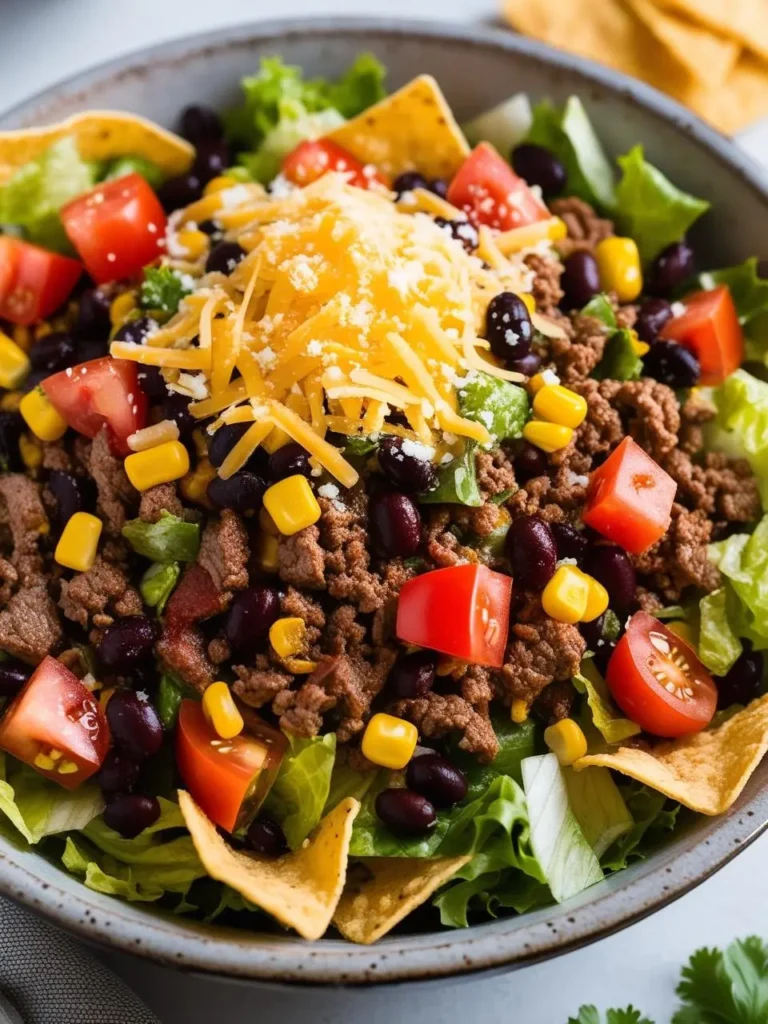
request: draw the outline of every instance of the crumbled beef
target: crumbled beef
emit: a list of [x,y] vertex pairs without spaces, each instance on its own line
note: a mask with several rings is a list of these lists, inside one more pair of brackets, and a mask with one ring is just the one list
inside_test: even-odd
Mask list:
[[550,313],[557,308],[559,303],[563,296],[563,292],[560,286],[560,279],[562,272],[562,265],[556,257],[532,253],[525,257],[524,263],[534,275],[531,287],[531,293],[535,301],[536,309],[545,313]]
[[704,455],[702,464],[694,463],[689,454],[679,449],[673,449],[662,463],[664,468],[678,484],[677,499],[682,504],[715,517],[719,524],[750,522],[760,517],[761,502],[758,484],[747,462],[743,460],[732,460],[722,453],[710,452]]
[[10,474],[0,476],[0,495],[6,507],[13,543],[13,553],[11,561],[17,572],[22,585],[32,582],[39,578],[42,571],[42,560],[37,549],[42,536],[48,533],[49,523],[42,501],[40,487],[30,478],[22,474]]
[[610,335],[609,331],[601,321],[595,318],[575,313],[568,319],[564,317],[561,323],[565,331],[565,336],[550,339],[550,356],[563,383],[569,386],[588,377],[600,361]]
[[680,428],[680,408],[674,390],[648,377],[635,381],[625,381],[603,380],[600,385],[600,392],[619,412],[626,420],[627,430],[655,461],[662,463],[666,455],[678,446],[678,432]]
[[253,666],[234,665],[233,670],[238,677],[232,687],[235,694],[251,707],[258,708],[273,701],[278,694],[292,685],[292,676],[273,667],[270,663],[268,656],[261,654],[256,656]]
[[208,644],[207,651],[210,661],[215,665],[223,664],[231,658],[231,649],[227,640],[222,637],[214,637]]
[[215,668],[208,656],[205,638],[196,623],[219,613],[224,610],[228,596],[217,589],[209,572],[200,564],[196,563],[188,567],[166,605],[162,635],[155,648],[159,658],[169,670],[176,673],[186,682],[202,691],[214,678]]
[[8,603],[19,578],[17,570],[7,559],[0,557],[0,608],[3,608]]
[[463,535],[468,535],[482,539],[489,537],[502,521],[507,520],[507,513],[498,505],[493,502],[489,501],[480,507],[453,506],[450,510],[453,520]]
[[618,327],[623,328],[632,329],[637,321],[639,310],[639,306],[634,304],[628,304],[619,306],[614,293],[610,293],[613,301],[615,314]]
[[198,564],[208,572],[217,590],[223,594],[229,591],[243,589],[248,585],[248,572],[247,568],[249,557],[248,535],[240,517],[232,510],[224,509],[218,519],[210,519],[205,528],[197,560]]
[[71,457],[64,442],[60,440],[52,442],[42,442],[43,455],[42,462],[42,467],[47,470],[57,470],[67,472],[71,472],[73,466]]
[[480,491],[485,499],[515,488],[516,483],[513,464],[508,454],[501,448],[496,448],[493,452],[478,451],[476,457],[477,482]]
[[549,684],[541,691],[532,704],[531,709],[532,714],[548,725],[552,724],[570,716],[576,702],[577,695],[571,680],[561,680]]
[[177,495],[175,483],[164,483],[150,488],[142,493],[139,511],[139,516],[144,522],[153,523],[158,521],[164,511],[181,518],[183,511],[183,507]]
[[6,608],[0,614],[0,650],[31,664],[37,664],[52,651],[62,638],[62,633],[55,604],[48,595],[45,583],[39,582],[19,590],[9,601]]
[[643,586],[638,586],[636,590],[636,599],[637,603],[642,610],[654,615],[663,607],[663,603],[657,595]]
[[702,425],[712,420],[716,414],[716,407],[697,389],[692,389],[681,406],[680,410],[681,424],[679,435],[681,449],[688,454],[694,454],[702,449],[704,444],[704,434]]
[[577,429],[575,437],[575,447],[590,457],[609,452],[615,448],[624,437],[624,431],[620,416],[614,406],[602,393],[599,381],[590,378],[573,383],[572,388],[585,399],[587,404],[587,414],[585,420]]
[[133,507],[139,496],[128,479],[121,460],[112,453],[109,443],[107,430],[105,426],[92,442],[88,458],[88,469],[97,486],[97,509],[104,521],[106,532],[114,536],[119,536],[127,518],[127,510]]
[[318,734],[323,724],[323,715],[333,707],[335,702],[334,697],[329,695],[323,685],[324,679],[320,679],[318,673],[329,674],[335,664],[335,659],[326,659],[318,667],[313,675],[297,690],[284,689],[275,696],[272,707],[275,714],[279,715],[281,727],[297,736],[310,737]]
[[576,197],[565,197],[551,202],[550,207],[552,214],[559,217],[566,223],[568,237],[556,243],[556,249],[564,258],[576,251],[593,251],[598,243],[614,234],[614,226],[610,220],[600,218],[589,204]]
[[514,519],[526,516],[536,515],[548,522],[557,522],[567,518],[562,508],[550,499],[553,484],[550,476],[539,476],[527,481],[507,502],[505,506]]
[[143,608],[141,597],[130,584],[124,572],[116,565],[108,563],[98,555],[91,569],[75,575],[69,581],[62,579],[59,605],[66,617],[85,628],[89,627],[89,618],[94,626],[101,628],[111,625],[116,617],[142,614]]
[[442,695],[432,691],[423,697],[398,701],[390,709],[391,713],[416,725],[422,738],[435,739],[458,733],[463,734],[458,747],[474,755],[483,763],[491,762],[498,752],[499,744],[491,722],[487,717],[474,709],[464,697],[454,694]]
[[297,617],[304,621],[306,629],[305,646],[307,655],[310,659],[318,657],[320,652],[317,646],[326,624],[326,616],[320,604],[311,598],[293,587],[289,587],[281,598],[281,615],[288,617]]
[[437,505],[426,510],[426,522],[424,528],[424,540],[427,556],[436,567],[441,568],[477,560],[477,553],[471,548],[464,546],[454,532],[451,531],[452,519],[452,511],[450,507]]
[[707,547],[712,537],[713,523],[702,510],[689,511],[676,502],[672,509],[672,520],[668,531],[659,542],[643,554],[633,557],[638,574],[643,578],[643,583],[662,596],[668,602],[678,602],[687,586],[693,586],[710,592],[720,585],[720,572],[707,556]]
[[278,552],[278,573],[282,581],[299,587],[311,589],[323,589],[325,585],[325,553],[319,542],[320,531],[316,525],[312,525],[292,535],[280,537]]
[[165,666],[173,673],[179,676],[182,680],[202,693],[215,678],[215,667],[207,655],[205,639],[201,631],[191,625],[172,627],[166,626],[161,637],[156,646],[156,653]]
[[571,679],[578,671],[587,645],[576,626],[554,620],[544,615],[537,602],[530,601],[524,615],[518,612],[518,621],[511,626],[510,637],[503,668],[495,677],[499,695],[507,705],[514,699],[521,699],[530,705],[547,685],[555,681]]
[[77,647],[64,650],[57,656],[57,660],[76,676],[78,679],[82,679],[89,673],[90,669],[85,657],[83,648]]
[[550,513],[547,521],[562,521],[566,512],[580,509],[585,502],[588,484],[588,472],[592,461],[587,457],[571,442],[566,448],[554,453],[549,460],[556,464],[551,477],[551,484],[547,497],[549,505],[560,510],[560,515],[554,519]]

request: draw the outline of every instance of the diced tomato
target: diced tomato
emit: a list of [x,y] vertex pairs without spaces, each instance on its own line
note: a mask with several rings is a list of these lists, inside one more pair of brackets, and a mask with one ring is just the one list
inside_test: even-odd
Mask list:
[[633,615],[626,632],[617,645],[608,664],[606,680],[613,698],[625,714],[652,735],[671,738],[702,730],[713,718],[717,703],[717,690],[714,682],[692,649],[678,636],[656,619],[644,611],[638,611]]
[[639,554],[645,551],[663,536],[669,526],[677,484],[631,437],[626,437],[605,462],[592,472],[583,517],[584,522],[631,553]]
[[388,187],[388,179],[373,166],[364,164],[340,146],[328,139],[303,141],[283,160],[282,173],[290,182],[303,187],[317,180],[329,171],[339,172],[348,174],[350,184],[359,188],[368,189],[374,181]]
[[693,351],[699,361],[701,369],[699,383],[708,386],[718,385],[741,365],[745,356],[743,332],[729,287],[722,285],[714,289],[696,292],[683,299],[685,311],[669,320],[664,326],[660,335],[663,339],[676,341]]
[[42,381],[41,386],[53,405],[72,428],[90,438],[95,437],[106,423],[109,429],[111,442],[116,452],[128,455],[127,437],[145,425],[147,410],[147,399],[139,384],[137,364],[126,360],[117,360],[107,356],[81,364],[53,375]]
[[230,833],[249,824],[270,789],[288,744],[283,734],[267,725],[253,711],[241,707],[246,723],[245,731],[232,739],[222,740],[205,717],[200,701],[185,698],[180,705],[176,738],[177,763],[182,778],[192,797],[212,821]]
[[67,234],[83,261],[91,277],[99,284],[135,276],[163,252],[166,224],[166,217],[159,199],[145,179],[136,172],[123,177],[102,183],[91,191],[78,197],[63,207],[60,215]]
[[[84,684],[60,662],[49,656],[43,660],[0,720],[0,748],[32,767],[37,771],[68,789],[74,789],[100,769],[109,745],[109,732],[105,716],[98,703]],[[44,767],[47,758],[52,765],[49,769]]]
[[448,201],[465,212],[470,220],[477,225],[486,225],[504,231],[528,225],[540,220],[548,219],[551,215],[546,206],[490,144],[483,142],[476,147],[468,157],[451,182],[447,195]]
[[431,571],[407,581],[401,589],[398,604],[396,634],[401,640],[447,654],[478,665],[501,667],[508,637],[512,578],[477,564],[467,564]]
[[0,235],[0,317],[16,324],[26,325],[49,316],[66,301],[82,273],[82,265],[77,261],[14,238]]

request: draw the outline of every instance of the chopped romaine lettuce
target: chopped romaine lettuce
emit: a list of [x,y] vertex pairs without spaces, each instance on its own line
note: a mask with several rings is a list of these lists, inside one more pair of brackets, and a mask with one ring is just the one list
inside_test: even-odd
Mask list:
[[588,710],[591,716],[592,723],[607,743],[616,744],[640,732],[641,728],[638,724],[622,716],[612,700],[606,684],[591,659],[586,659],[582,664],[582,671],[573,678],[573,684],[579,692],[586,695]]
[[609,769],[595,766],[579,771],[569,768],[563,768],[570,806],[583,833],[598,859],[622,836],[632,829],[634,822],[618,787],[614,781]]
[[306,739],[288,735],[289,746],[264,806],[265,811],[281,825],[290,849],[297,850],[320,820],[329,795],[336,750],[336,734],[330,733]]
[[523,141],[530,132],[533,121],[533,114],[529,98],[525,93],[519,93],[479,115],[462,126],[464,134],[472,146],[484,141],[490,143],[506,158],[514,146]]
[[304,140],[319,138],[345,122],[343,117],[334,108],[314,113],[286,109],[277,125],[266,135],[257,150],[252,153],[242,153],[238,157],[252,179],[266,185],[275,178],[279,172],[284,158],[295,149],[298,144]]
[[660,792],[635,781],[624,779],[619,787],[623,798],[634,822],[633,827],[619,838],[606,852],[600,860],[604,870],[612,872],[621,870],[633,861],[644,858],[676,825],[680,806],[671,802]]
[[169,673],[163,673],[160,678],[155,702],[158,715],[165,730],[169,731],[175,727],[180,704],[183,698],[198,697],[200,695],[175,676]]
[[140,585],[140,592],[144,603],[150,607],[155,607],[159,616],[163,611],[166,603],[177,583],[180,573],[179,563],[174,561],[165,563],[153,563],[143,575]]
[[729,593],[726,588],[721,588],[701,599],[699,606],[700,614],[700,625],[698,649],[699,657],[708,670],[718,675],[725,675],[737,660],[742,651],[742,644],[732,624],[728,609]]
[[484,502],[477,483],[476,466],[476,444],[469,440],[465,445],[463,452],[446,465],[439,466],[437,477],[437,485],[430,491],[419,495],[419,503],[439,503],[462,504],[474,507],[482,506]]
[[122,533],[135,552],[156,562],[193,561],[197,555],[200,543],[200,524],[186,522],[178,517],[163,511],[159,520],[155,523],[149,523],[139,519],[129,520],[123,528]]
[[719,568],[737,599],[734,603],[728,605],[729,620],[732,628],[739,636],[749,639],[757,649],[768,649],[768,515],[764,515],[752,534],[735,534],[722,541],[709,545],[709,556]]
[[601,292],[592,299],[585,305],[581,311],[581,315],[598,319],[609,328],[618,329],[618,324],[613,307],[608,297]]
[[639,379],[642,374],[643,364],[641,358],[636,354],[632,333],[626,329],[620,329],[613,334],[606,346],[601,360],[592,372],[592,376],[599,380],[610,379],[625,381]]
[[725,433],[723,437],[713,436],[712,447],[728,447],[731,453],[747,458],[759,483],[764,508],[768,508],[768,383],[750,374],[742,368],[729,376],[712,394],[717,411],[716,426]]
[[681,239],[696,220],[709,209],[710,204],[678,189],[656,168],[645,160],[642,145],[637,145],[618,161],[623,173],[616,190],[616,203],[614,214],[620,229],[636,241],[643,262],[649,262],[668,245]]
[[397,836],[381,822],[375,811],[375,800],[379,793],[390,786],[403,785],[403,775],[382,771],[375,774],[374,780],[361,802],[361,809],[354,823],[350,848],[350,857],[408,857],[419,858],[436,856],[439,847],[450,825],[451,811],[442,811],[438,813],[436,825],[426,836],[410,837]]
[[328,813],[347,797],[352,797],[361,803],[377,777],[377,773],[373,771],[358,771],[348,765],[343,757],[342,751],[336,757],[331,776],[329,793],[324,807],[322,816]]
[[144,271],[144,280],[141,285],[139,296],[139,304],[142,309],[152,311],[155,319],[165,321],[176,313],[182,298],[189,294],[192,290],[177,272],[169,267],[147,267]]
[[166,176],[160,167],[150,160],[141,156],[124,156],[111,161],[107,167],[106,172],[103,176],[103,180],[117,179],[132,173],[138,173],[148,182],[153,189],[158,189],[165,180]]
[[0,811],[7,817],[28,843],[37,844],[47,836],[84,828],[103,811],[104,803],[102,795],[96,783],[88,782],[71,791],[64,789],[35,771],[0,752]]
[[460,388],[458,395],[461,415],[486,427],[493,437],[493,443],[520,438],[524,427],[530,415],[528,396],[524,389],[512,383],[504,381],[482,372],[476,372]]

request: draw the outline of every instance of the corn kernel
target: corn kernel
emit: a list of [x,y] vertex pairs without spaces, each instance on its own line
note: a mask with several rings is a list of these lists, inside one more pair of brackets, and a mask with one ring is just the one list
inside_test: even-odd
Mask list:
[[202,706],[205,716],[213,726],[217,734],[223,739],[231,739],[243,732],[244,720],[235,703],[228,685],[224,682],[214,682],[205,689],[202,698]]
[[195,428],[192,433],[192,438],[196,456],[200,459],[207,458],[208,450],[208,444],[204,432],[199,428]]
[[55,767],[55,763],[53,759],[44,753],[40,752],[35,756],[33,763],[35,767],[45,771],[52,771]]
[[370,720],[365,730],[361,745],[364,756],[373,763],[394,770],[398,770],[404,768],[413,755],[418,739],[418,732],[415,725],[402,719],[383,713],[377,713]]
[[546,384],[536,392],[533,404],[533,412],[542,419],[565,427],[576,428],[584,421],[587,413],[587,405],[586,400],[575,392],[559,384]]
[[144,491],[154,486],[182,478],[190,470],[189,455],[184,445],[179,441],[169,441],[147,450],[129,455],[124,461],[124,468],[131,483],[138,491]]
[[463,675],[466,671],[468,666],[467,662],[458,658],[449,655],[439,654],[436,670],[436,675],[442,678],[450,676],[456,673]]
[[16,325],[13,329],[13,341],[26,352],[30,348],[32,341],[32,332],[29,326],[22,325]]
[[526,307],[529,313],[534,313],[536,310],[536,304],[534,296],[530,293],[518,293],[518,296]]
[[268,488],[264,495],[263,503],[282,535],[289,536],[317,522],[321,515],[321,510],[307,478],[298,474],[279,481]]
[[35,436],[44,441],[55,441],[60,439],[66,432],[68,425],[65,419],[59,414],[43,391],[38,387],[28,392],[20,402],[19,410],[27,425]]
[[115,687],[110,687],[108,688],[103,688],[99,696],[99,704],[102,711],[106,711],[107,706],[112,696],[115,692]]
[[207,489],[209,482],[217,476],[217,471],[207,458],[200,460],[194,470],[184,476],[179,483],[179,489],[183,497],[188,501],[202,505],[207,508],[212,507],[207,497]]
[[68,760],[62,760],[56,767],[57,773],[65,775],[77,773],[78,769],[78,765],[75,762]]
[[598,266],[602,290],[615,292],[620,303],[633,302],[642,292],[643,282],[640,258],[637,245],[633,238],[616,236],[605,239],[596,246],[595,255]]
[[584,733],[578,723],[570,718],[565,718],[544,730],[544,740],[547,746],[556,755],[561,766],[569,766],[587,754],[587,741]]
[[298,617],[284,617],[275,621],[270,628],[269,633],[270,643],[280,658],[287,658],[298,654],[304,646],[306,638],[306,626],[304,620]]
[[126,321],[136,308],[136,292],[129,290],[120,294],[111,302],[109,312],[110,320],[113,330],[119,329]]
[[695,650],[698,646],[694,632],[689,623],[683,620],[678,620],[667,623],[667,628]]
[[554,423],[548,423],[536,420],[527,422],[523,430],[523,436],[530,443],[548,453],[556,451],[566,447],[573,438],[573,428]]
[[70,517],[65,526],[55,550],[54,560],[62,566],[81,572],[86,572],[94,565],[103,524],[96,516],[83,512],[76,512]]
[[593,577],[586,574],[582,573],[587,583],[588,589],[587,603],[586,608],[581,618],[582,622],[590,622],[596,619],[605,612],[608,607],[609,601],[609,596],[607,591],[603,585]]
[[317,667],[317,662],[308,659],[292,658],[288,658],[284,660],[284,664],[288,671],[294,674],[301,675],[311,674]]
[[34,329],[34,343],[50,335],[54,330],[50,323],[44,322],[37,325]]
[[177,243],[185,252],[186,257],[193,261],[201,258],[206,251],[209,243],[208,237],[203,231],[187,229],[179,232],[176,238]]
[[633,350],[638,357],[644,357],[650,350],[650,346],[647,342],[640,340],[636,330],[630,328],[629,335]]
[[43,449],[40,443],[30,435],[25,433],[20,436],[19,441],[19,449],[22,461],[27,469],[33,470],[39,468],[43,460]]
[[0,399],[0,410],[7,412],[17,412],[19,408],[20,403],[24,396],[24,392],[19,390],[5,392]]
[[541,599],[544,612],[557,621],[574,624],[582,619],[586,611],[589,597],[589,586],[586,576],[573,566],[565,565],[558,568],[543,590]]
[[220,192],[233,187],[237,184],[235,179],[226,175],[220,175],[211,179],[205,187],[203,195],[208,196]]
[[278,537],[269,534],[263,533],[259,536],[257,551],[258,564],[262,570],[267,573],[276,573],[279,567],[279,542]]
[[0,331],[0,387],[11,390],[19,386],[29,373],[30,367],[30,361],[25,351],[2,331]]
[[521,724],[528,719],[528,705],[526,701],[518,698],[514,698],[511,703],[510,712],[510,716],[512,721],[517,724]]
[[279,538],[280,532],[271,516],[262,505],[258,518],[260,527],[264,532]]

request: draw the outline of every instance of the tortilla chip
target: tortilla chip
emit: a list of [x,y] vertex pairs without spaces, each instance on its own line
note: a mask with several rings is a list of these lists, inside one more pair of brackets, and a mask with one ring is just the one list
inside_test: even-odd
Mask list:
[[80,155],[87,160],[107,160],[124,156],[140,156],[152,161],[170,177],[182,174],[190,167],[194,158],[194,149],[188,142],[145,119],[132,114],[112,111],[91,111],[75,115],[59,124],[38,128],[0,132],[0,185],[6,182],[20,166],[37,157],[62,137],[69,136],[76,138]]
[[718,88],[710,89],[694,83],[672,94],[725,134],[735,134],[768,114],[768,65],[750,54],[744,54],[732,72]]
[[727,810],[736,800],[768,749],[768,693],[734,715],[719,727],[656,746],[652,752],[626,747],[616,751],[587,755],[576,762],[574,768],[578,771],[590,766],[603,766],[623,773],[698,812],[709,815],[717,815]]
[[764,0],[654,0],[658,5],[688,18],[695,23],[704,25],[720,35],[735,39],[768,61],[768,9]]
[[455,857],[433,859],[397,858],[368,858],[351,866],[346,887],[332,922],[345,938],[359,944],[371,944],[386,934],[426,900],[472,858],[470,854]]
[[321,821],[310,840],[299,850],[276,859],[268,859],[234,850],[226,843],[213,824],[185,791],[178,791],[180,807],[200,860],[211,877],[226,884],[307,940],[319,939],[327,930],[344,888],[352,826],[360,807],[360,803],[352,798],[345,799]]
[[451,179],[471,150],[434,78],[428,75],[422,75],[358,116],[329,133],[328,137],[350,152],[363,163],[373,164],[393,177],[405,171],[417,169],[427,177]]

